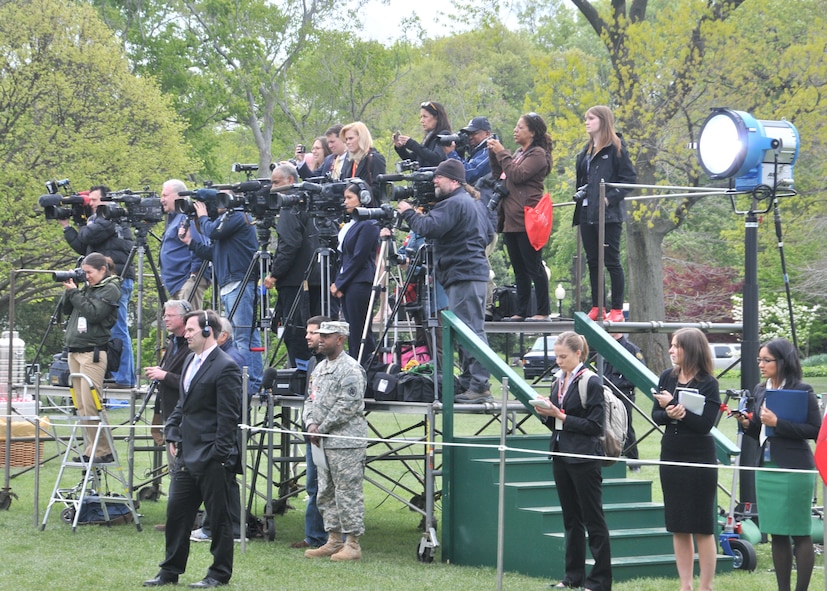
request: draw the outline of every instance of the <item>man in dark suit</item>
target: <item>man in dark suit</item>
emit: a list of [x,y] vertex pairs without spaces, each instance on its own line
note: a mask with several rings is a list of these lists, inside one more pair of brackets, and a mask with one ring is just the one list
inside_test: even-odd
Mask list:
[[165,438],[175,459],[167,509],[166,537],[166,556],[157,575],[142,584],[149,587],[176,584],[180,574],[185,572],[189,552],[191,527],[201,502],[212,517],[212,540],[210,550],[214,559],[204,579],[189,586],[193,588],[212,588],[227,584],[231,578],[233,561],[233,535],[230,514],[230,496],[235,475],[241,472],[238,425],[241,421],[242,377],[238,365],[217,346],[216,337],[221,330],[220,319],[214,311],[192,311],[185,316],[185,336],[192,354],[185,363],[182,373],[179,402],[165,424]]
[[326,156],[321,166],[315,170],[310,170],[305,161],[301,161],[297,166],[298,173],[302,179],[325,176],[330,174],[333,179],[338,179],[345,158],[346,150],[345,144],[341,140],[339,135],[343,126],[342,124],[334,124],[326,130],[325,135],[331,154]]

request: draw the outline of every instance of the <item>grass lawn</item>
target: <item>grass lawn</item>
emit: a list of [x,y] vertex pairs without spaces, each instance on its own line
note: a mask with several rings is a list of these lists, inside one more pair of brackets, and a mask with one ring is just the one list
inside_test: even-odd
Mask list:
[[[291,510],[276,519],[276,540],[271,543],[260,540],[251,541],[243,554],[236,545],[235,572],[230,588],[241,590],[279,589],[305,591],[322,589],[396,591],[497,589],[498,581],[495,569],[462,567],[438,562],[424,564],[417,561],[416,548],[421,536],[418,526],[421,517],[373,485],[365,484],[367,533],[362,539],[363,561],[344,564],[304,559],[302,550],[289,549],[289,543],[303,538],[303,494],[290,500]],[[157,502],[144,501],[141,508],[143,531],[138,533],[133,525],[111,527],[81,526],[75,534],[60,519],[61,504],[54,507],[45,531],[38,528],[57,475],[58,461],[50,461],[42,468],[38,517],[34,516],[34,476],[31,471],[11,479],[11,489],[17,496],[8,511],[0,511],[0,590],[45,589],[52,591],[87,589],[106,589],[112,591],[138,588],[143,580],[154,575],[163,556],[163,534],[153,530],[153,525],[164,521],[165,497]],[[758,569],[752,573],[738,571],[715,578],[716,591],[770,591],[776,589],[768,544],[758,545]],[[209,544],[193,544],[188,571],[180,580],[184,584],[202,579],[210,561]],[[546,589],[549,582],[559,580],[561,573],[549,573],[546,580],[506,572],[502,586],[503,590]],[[658,591],[678,588],[677,578],[628,581],[614,584],[615,591]],[[374,414],[370,417],[381,433],[394,433],[419,419],[413,415]],[[417,477],[403,467],[401,462],[382,462],[382,469],[395,481],[414,490],[422,490]],[[660,441],[656,434],[641,442],[641,458],[657,459]],[[457,433],[470,433],[484,419],[479,416],[458,416]],[[824,589],[823,559],[819,555],[810,589]],[[150,465],[149,453],[136,454],[136,481],[140,480]],[[656,466],[645,466],[638,477],[655,481],[655,498],[660,498]],[[126,411],[120,410],[109,415],[113,425],[127,419]],[[734,423],[722,420],[721,428],[735,439]],[[731,472],[721,469],[720,478],[728,489],[731,484]],[[548,432],[533,419],[526,426],[535,433]],[[256,502],[252,513],[262,515],[263,499]],[[497,434],[499,427],[492,424],[486,433]],[[421,445],[408,450],[413,454],[422,454]],[[728,500],[722,493],[718,502],[728,507]],[[55,452],[55,443],[49,443],[45,453]],[[80,471],[74,470],[70,478],[80,479]],[[531,551],[531,540],[526,540],[526,551]],[[825,390],[826,381],[815,389]],[[636,417],[636,425],[642,425],[642,418]],[[497,519],[493,514],[479,518]],[[409,497],[399,487],[401,497]]]

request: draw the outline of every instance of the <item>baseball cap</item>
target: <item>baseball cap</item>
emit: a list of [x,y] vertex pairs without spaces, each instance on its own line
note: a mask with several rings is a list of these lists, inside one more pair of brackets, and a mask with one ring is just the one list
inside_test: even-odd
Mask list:
[[487,131],[491,131],[491,126],[487,118],[488,117],[480,116],[472,119],[466,127],[462,128],[462,131],[469,133],[473,133],[482,130]]

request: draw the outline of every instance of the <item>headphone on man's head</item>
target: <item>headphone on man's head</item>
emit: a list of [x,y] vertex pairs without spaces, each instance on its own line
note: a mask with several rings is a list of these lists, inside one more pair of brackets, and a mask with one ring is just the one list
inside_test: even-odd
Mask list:
[[204,312],[205,327],[202,330],[202,336],[205,338],[209,337],[211,333],[211,328],[209,324],[209,320],[208,315],[206,309]]

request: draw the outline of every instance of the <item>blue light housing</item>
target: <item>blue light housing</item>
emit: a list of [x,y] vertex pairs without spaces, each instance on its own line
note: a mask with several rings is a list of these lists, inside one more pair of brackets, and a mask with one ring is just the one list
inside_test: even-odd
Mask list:
[[757,120],[747,112],[725,109],[714,109],[701,128],[698,144],[698,158],[701,166],[711,179],[721,179],[735,177],[735,189],[748,191],[762,184],[776,189],[780,186],[791,187],[793,182],[793,165],[798,156],[800,141],[798,132],[794,125],[784,120],[779,121]]

